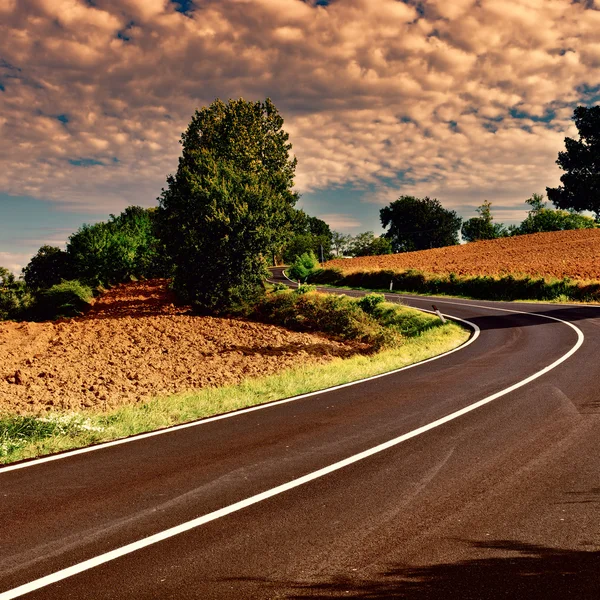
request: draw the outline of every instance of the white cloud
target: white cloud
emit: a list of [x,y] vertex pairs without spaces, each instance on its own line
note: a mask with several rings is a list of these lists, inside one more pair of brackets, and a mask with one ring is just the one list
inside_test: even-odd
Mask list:
[[[348,184],[378,187],[373,203],[401,193],[427,194],[456,206],[485,198],[518,204],[531,193],[557,183],[560,173],[554,163],[565,136],[574,134],[570,117],[585,85],[597,85],[599,11],[568,0],[424,0],[421,15],[409,2],[348,0],[322,8],[297,0],[232,1],[197,0],[197,9],[186,16],[175,11],[175,5],[163,0],[95,0],[94,7],[82,0],[23,0],[1,3],[0,44],[0,81],[5,89],[0,92],[0,191],[55,200],[79,210],[114,212],[131,203],[151,205],[178,161],[180,135],[195,109],[219,97],[273,98],[283,116],[299,161],[297,183],[301,192]],[[511,110],[538,119],[554,111],[550,123],[512,117]]]
[[357,228],[362,226],[361,221],[349,214],[337,213],[332,213],[328,214],[322,214],[317,216],[327,223],[332,230],[344,230]]
[[0,252],[0,266],[6,268],[17,276],[19,276],[23,267],[28,264],[31,257],[28,253],[22,253]]

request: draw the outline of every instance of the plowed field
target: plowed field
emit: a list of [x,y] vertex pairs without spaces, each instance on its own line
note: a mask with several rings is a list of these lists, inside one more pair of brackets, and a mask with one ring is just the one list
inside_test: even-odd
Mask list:
[[339,267],[346,273],[387,269],[401,271],[412,269],[430,273],[454,273],[458,275],[524,275],[561,278],[568,277],[578,280],[600,280],[600,229],[590,229],[532,234],[415,252],[381,256],[331,260],[325,267]]
[[346,357],[365,349],[361,345],[337,342],[318,335],[292,332],[283,328],[241,320],[193,316],[187,307],[176,306],[164,280],[121,285],[104,294],[85,317],[54,322],[34,323],[0,322],[0,412],[21,413],[38,413],[51,409],[107,408],[126,403],[139,402],[157,395],[235,383],[249,377],[271,374],[291,366],[309,362],[324,362],[338,356]]

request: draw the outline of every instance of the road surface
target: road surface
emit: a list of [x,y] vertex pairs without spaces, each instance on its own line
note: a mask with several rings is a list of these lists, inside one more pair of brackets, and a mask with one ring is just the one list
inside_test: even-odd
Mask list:
[[600,598],[600,307],[527,304],[405,297],[406,304],[429,309],[434,302],[443,313],[469,320],[481,330],[478,338],[463,349],[396,374],[182,428],[83,453],[67,453],[56,460],[25,463],[0,470],[0,598],[71,599],[422,598]]

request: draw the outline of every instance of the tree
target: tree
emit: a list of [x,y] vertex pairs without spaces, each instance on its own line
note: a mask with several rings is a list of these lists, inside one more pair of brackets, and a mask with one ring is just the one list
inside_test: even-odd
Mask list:
[[508,232],[504,225],[493,223],[493,217],[491,213],[491,202],[485,200],[481,206],[476,209],[480,216],[466,220],[462,225],[461,231],[463,239],[468,242],[479,240],[494,239],[507,236]]
[[389,229],[384,235],[391,243],[393,252],[401,252],[412,251],[458,244],[460,240],[458,234],[462,220],[456,212],[444,209],[438,200],[427,197],[421,199],[410,196],[402,196],[397,200],[380,210],[380,214],[382,226]]
[[575,211],[557,210],[546,208],[547,203],[544,200],[542,195],[533,193],[532,197],[525,201],[531,208],[525,220],[515,229],[514,234],[517,235],[554,231],[591,228],[595,228],[595,223],[592,218],[579,214]]
[[320,259],[322,255],[324,260],[328,260],[331,256],[332,233],[328,224],[324,221],[316,217],[311,217],[302,210],[298,210],[292,209],[291,225],[293,236],[284,246],[283,255],[284,262],[289,264],[294,261],[296,257],[302,254],[311,252]]
[[45,245],[40,248],[36,254],[23,269],[23,278],[27,286],[32,290],[47,289],[64,280],[72,278],[72,268],[69,254],[57,247]]
[[560,178],[562,185],[556,188],[546,188],[548,198],[557,208],[578,211],[587,210],[595,213],[597,220],[600,220],[600,106],[589,107],[579,106],[574,111],[574,120],[579,133],[579,139],[565,138],[565,151],[558,154],[557,164],[565,172]]
[[386,254],[390,254],[392,246],[390,240],[384,237],[376,237],[372,231],[368,231],[357,235],[351,239],[349,246],[349,251],[351,255],[355,257],[366,256],[374,256]]
[[277,252],[291,231],[292,208],[298,197],[293,188],[296,159],[290,158],[289,136],[282,128],[283,120],[270,100],[251,102],[240,99],[224,103],[218,100],[196,112],[181,139],[183,149],[176,174],[167,177],[167,187],[160,196],[161,236],[174,263],[174,288],[181,296],[203,312],[226,312],[237,305],[253,301],[263,292],[263,280],[266,274],[266,258]]
[[133,277],[144,278],[165,276],[169,274],[170,266],[168,257],[157,236],[157,216],[156,209],[146,209],[136,206],[129,206],[119,216],[111,215],[108,222],[100,222],[93,225],[85,224],[68,239],[67,251],[74,276],[89,285],[104,285],[125,282]]
[[332,234],[332,245],[335,250],[337,256],[344,255],[348,250],[352,237],[349,235],[333,231]]

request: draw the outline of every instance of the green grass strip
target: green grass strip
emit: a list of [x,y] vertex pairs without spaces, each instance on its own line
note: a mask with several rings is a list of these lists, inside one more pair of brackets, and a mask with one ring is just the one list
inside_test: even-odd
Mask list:
[[406,339],[399,348],[385,349],[370,355],[359,355],[345,359],[336,359],[324,364],[309,364],[285,370],[274,375],[246,380],[237,385],[206,389],[157,398],[144,404],[124,406],[107,413],[83,412],[49,414],[42,418],[29,416],[0,416],[0,463],[5,464],[15,461],[120,438],[272,401],[323,389],[394,370],[441,354],[459,346],[469,338],[470,333],[458,325],[449,322],[442,326],[431,328],[418,335]]

